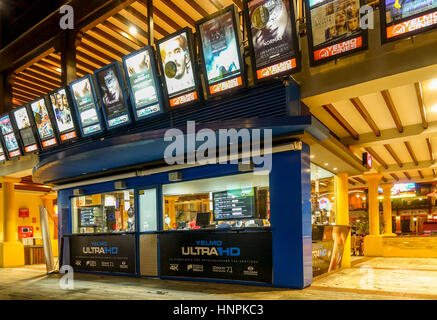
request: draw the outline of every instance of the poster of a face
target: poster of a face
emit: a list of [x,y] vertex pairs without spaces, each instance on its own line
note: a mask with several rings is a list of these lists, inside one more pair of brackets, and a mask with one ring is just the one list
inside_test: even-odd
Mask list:
[[63,133],[68,131],[74,129],[74,125],[73,120],[71,113],[71,109],[68,103],[67,94],[64,88],[49,96],[51,100],[53,111],[55,116],[59,131]]
[[319,5],[320,1],[310,1],[311,18],[313,42],[313,46],[324,45],[328,45],[328,43],[340,41],[351,36],[361,33],[359,12],[360,4],[360,0],[341,0],[325,1]]
[[385,0],[386,10],[386,23],[396,22],[402,19],[433,9],[437,8],[437,0]]
[[233,23],[233,16],[232,12],[228,12],[220,16],[215,18],[204,23],[199,26],[203,50],[208,81],[210,85],[230,77],[240,72],[239,52],[237,39]]
[[126,67],[127,67],[129,83],[134,96],[135,106],[136,109],[159,102],[158,101],[158,97],[153,72],[152,74],[151,58],[148,51],[143,51],[126,60]]
[[94,124],[99,123],[99,119],[97,113],[97,109],[91,88],[91,84],[89,79],[85,77],[85,79],[76,83],[72,85],[74,97],[80,116],[80,120],[83,127],[87,127]]
[[28,118],[27,109],[26,111],[25,107],[14,112],[14,114],[16,121],[17,126],[19,130],[30,127],[31,126],[29,116]]
[[159,50],[162,62],[162,68],[164,72],[168,93],[170,97],[174,97],[177,93],[184,93],[195,89],[195,81],[189,47],[188,39],[186,33],[182,33],[164,42],[159,44]]
[[115,66],[111,67],[101,71],[97,75],[98,79],[100,88],[99,88],[102,98],[106,114],[110,119],[127,113],[127,109],[125,105],[123,96],[122,87],[119,80],[117,76],[117,71]]
[[3,135],[7,134],[13,131],[12,125],[10,121],[10,119],[8,115],[4,116],[5,117],[0,118],[0,127]]
[[254,0],[248,3],[250,23],[251,24],[252,40],[257,68],[262,67],[285,58],[296,55],[295,49],[293,43],[293,34],[291,12],[289,7],[290,3],[289,0]]
[[45,103],[46,102],[42,99],[40,100],[35,102],[31,104],[31,107],[37,127],[41,140],[45,140],[54,136],[54,132]]
[[14,133],[11,133],[11,134],[4,136],[6,147],[8,150],[9,151],[13,151],[18,149],[18,142],[16,138]]

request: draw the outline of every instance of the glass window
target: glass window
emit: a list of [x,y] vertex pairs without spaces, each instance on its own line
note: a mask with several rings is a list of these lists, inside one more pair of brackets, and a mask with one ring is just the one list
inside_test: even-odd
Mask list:
[[73,234],[90,233],[106,233],[129,232],[135,232],[135,226],[134,190],[126,190],[124,191],[118,191],[107,193],[76,197],[72,198],[72,214]]
[[164,230],[170,230],[174,229],[183,230],[217,228],[233,228],[269,226],[270,211],[269,206],[269,175],[255,175],[251,173],[222,177],[163,185],[164,208],[163,212]]
[[157,230],[157,193],[156,189],[150,189],[146,190],[139,190],[139,210],[140,228],[140,232],[155,231]]

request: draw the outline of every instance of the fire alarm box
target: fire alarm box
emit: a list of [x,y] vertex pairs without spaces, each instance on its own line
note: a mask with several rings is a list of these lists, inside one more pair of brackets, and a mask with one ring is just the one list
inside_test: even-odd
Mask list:
[[25,227],[20,227],[18,228],[19,238],[32,238],[33,236],[33,228],[32,226],[29,226]]
[[29,216],[29,208],[20,208],[19,211],[19,217],[22,218],[28,218]]

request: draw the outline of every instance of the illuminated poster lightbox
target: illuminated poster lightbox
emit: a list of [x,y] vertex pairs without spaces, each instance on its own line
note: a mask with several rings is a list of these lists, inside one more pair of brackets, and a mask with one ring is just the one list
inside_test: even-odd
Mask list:
[[161,88],[159,84],[159,80],[155,61],[154,52],[152,47],[146,47],[123,58],[123,64],[130,93],[130,97],[133,108],[135,119],[140,120],[154,115],[161,114],[163,110]]
[[185,28],[164,38],[157,42],[158,57],[160,66],[164,76],[164,88],[169,101],[170,108],[172,108],[197,102],[201,99],[197,68],[196,57],[193,44],[193,36],[190,28]]
[[24,153],[29,153],[39,151],[39,148],[36,136],[29,116],[27,107],[23,106],[12,111],[13,117],[15,119],[15,123],[18,129],[22,144],[24,148]]
[[206,80],[208,96],[212,96],[242,87],[245,83],[244,72],[244,64],[240,48],[242,36],[241,37],[240,22],[237,23],[238,10],[236,6],[232,5],[224,9],[197,22],[196,27],[199,43],[199,47],[202,58],[202,64]]
[[56,125],[59,133],[60,139],[62,143],[72,140],[78,137],[77,131],[74,119],[73,111],[70,104],[68,94],[69,94],[66,88],[61,88],[51,93],[49,96]]
[[306,7],[308,38],[310,61],[311,66],[316,65],[363,50],[367,49],[367,39],[368,31],[360,28],[360,15],[359,11],[360,7],[366,3],[365,0],[306,0]]
[[10,159],[13,158],[21,156],[22,154],[19,143],[18,139],[16,137],[12,123],[8,114],[7,114],[0,116],[0,129],[3,137],[6,150],[8,152],[8,156]]
[[2,143],[0,143],[0,161],[6,161],[7,159],[3,148]]
[[254,74],[257,81],[295,72],[300,69],[299,52],[296,29],[294,8],[291,0],[245,0],[245,10],[248,35],[254,69]]
[[71,83],[70,86],[77,115],[82,133],[83,136],[90,136],[101,132],[104,130],[100,113],[100,109],[97,100],[91,75],[88,75]]
[[382,0],[380,3],[381,27],[382,33],[382,42],[388,42],[414,35],[437,27],[437,0]]
[[129,112],[127,96],[125,90],[124,82],[119,62],[116,61],[94,72],[97,83],[97,89],[103,108],[103,112],[108,128],[111,129],[131,123],[131,116]]
[[53,123],[48,108],[47,108],[45,99],[42,98],[37,100],[30,103],[30,107],[32,112],[33,119],[36,125],[38,136],[41,143],[42,148],[45,149],[58,145],[58,140],[55,133]]

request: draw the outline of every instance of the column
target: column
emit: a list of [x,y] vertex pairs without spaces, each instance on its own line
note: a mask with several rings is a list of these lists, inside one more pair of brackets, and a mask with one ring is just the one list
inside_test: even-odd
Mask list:
[[46,194],[40,197],[42,198],[44,206],[47,210],[49,217],[50,238],[52,242],[52,248],[54,257],[58,257],[58,239],[54,239],[55,229],[59,226],[55,225],[55,221],[54,214],[55,216],[54,207],[54,200],[58,198],[56,193],[49,193],[51,194]]
[[8,112],[12,109],[13,103],[12,104],[13,96],[13,88],[12,90],[14,79],[15,81],[16,74],[7,72],[3,72],[1,73],[0,74],[0,114],[2,114]]
[[[336,218],[335,223],[338,225],[350,226],[349,215],[348,178],[348,173],[341,173],[336,175],[334,179],[335,197],[335,208]],[[351,242],[350,231],[344,244],[344,247],[342,261],[342,266],[347,268],[351,266]]]
[[368,181],[368,200],[369,205],[368,209],[369,221],[369,235],[365,237],[364,242],[364,256],[382,256],[382,238],[380,237],[379,222],[379,212],[378,189],[379,179],[383,176],[378,173],[370,173],[368,174],[364,174],[364,178]]
[[55,48],[60,52],[61,58],[61,71],[62,69],[61,78],[61,82],[63,86],[65,86],[77,79],[76,58],[76,48],[80,43],[82,39],[83,34],[79,32],[71,30],[66,30],[64,34],[61,36],[59,45]]
[[392,209],[391,194],[391,190],[393,186],[393,184],[384,184],[380,186],[383,190],[383,212],[384,228],[384,232],[383,236],[395,236],[395,235],[392,231]]
[[15,267],[24,265],[24,247],[22,243],[18,241],[18,231],[17,222],[18,212],[15,199],[15,183],[20,181],[20,179],[7,177],[2,177],[0,180],[2,184],[2,195],[1,199],[3,204],[3,214],[4,242],[0,244],[0,267]]

